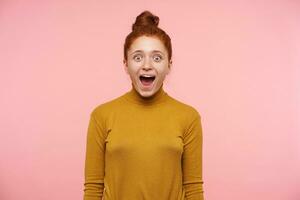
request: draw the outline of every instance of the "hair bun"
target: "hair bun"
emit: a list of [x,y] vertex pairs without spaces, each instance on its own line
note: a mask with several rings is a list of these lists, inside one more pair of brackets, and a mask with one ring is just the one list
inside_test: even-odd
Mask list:
[[146,10],[147,11],[144,11],[139,15],[136,17],[135,23],[132,25],[132,29],[133,31],[140,27],[145,26],[153,26],[158,27],[159,21],[159,17],[152,14],[150,11]]

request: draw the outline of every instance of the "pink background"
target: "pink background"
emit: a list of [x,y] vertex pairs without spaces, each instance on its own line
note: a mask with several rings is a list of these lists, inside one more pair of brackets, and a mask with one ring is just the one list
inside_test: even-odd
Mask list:
[[174,51],[173,69],[165,81],[165,89],[168,94],[198,109],[202,117],[204,143],[203,148],[203,171],[205,200],[300,200],[300,194],[300,61],[300,1],[267,1],[157,1],[132,1],[126,4],[119,1],[32,1],[1,0],[0,5],[0,110],[0,163],[0,200],[44,200],[83,199],[84,166],[86,134],[90,111],[98,104],[116,98],[130,89],[130,80],[123,69],[123,43],[137,15],[147,8],[160,17],[160,25],[171,37]]

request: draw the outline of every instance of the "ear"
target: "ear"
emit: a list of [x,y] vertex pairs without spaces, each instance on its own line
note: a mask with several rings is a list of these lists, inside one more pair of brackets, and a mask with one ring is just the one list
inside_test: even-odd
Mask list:
[[170,70],[171,72],[172,66],[172,60],[170,60],[169,63],[168,70],[167,74],[169,74]]
[[123,58],[123,63],[124,69],[127,74],[129,74],[128,69],[127,61],[124,59]]

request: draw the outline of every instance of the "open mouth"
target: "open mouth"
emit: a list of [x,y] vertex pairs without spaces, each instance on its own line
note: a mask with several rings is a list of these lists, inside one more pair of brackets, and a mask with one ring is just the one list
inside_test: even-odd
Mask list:
[[140,75],[139,78],[141,82],[144,86],[150,86],[154,81],[156,77],[154,76],[156,75]]

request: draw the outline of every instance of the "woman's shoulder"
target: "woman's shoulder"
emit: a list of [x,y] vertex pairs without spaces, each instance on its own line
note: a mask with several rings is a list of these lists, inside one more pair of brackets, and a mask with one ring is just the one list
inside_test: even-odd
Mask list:
[[176,98],[173,97],[169,95],[170,101],[170,103],[175,110],[183,114],[185,114],[189,116],[200,116],[200,113],[196,107],[196,106],[193,105],[189,103],[187,103],[183,100]]
[[99,103],[92,108],[91,115],[93,115],[98,116],[103,115],[101,116],[106,115],[117,109],[120,104],[121,99],[123,95],[117,97],[115,97],[109,100],[104,101],[104,102]]

